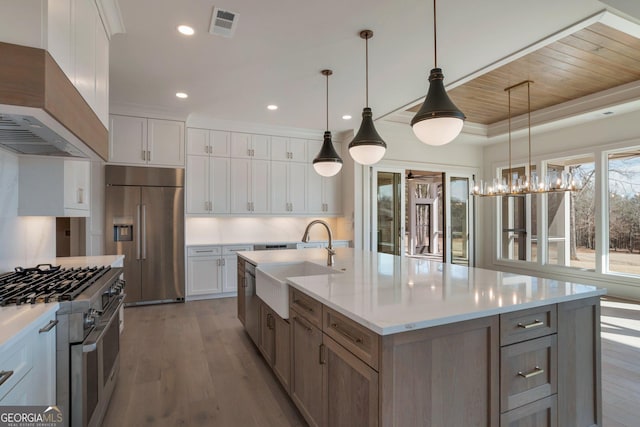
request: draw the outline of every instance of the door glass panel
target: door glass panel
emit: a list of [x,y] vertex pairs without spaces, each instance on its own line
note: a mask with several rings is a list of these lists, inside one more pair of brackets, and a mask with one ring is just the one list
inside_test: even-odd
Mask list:
[[386,172],[377,172],[377,248],[378,252],[400,255],[400,242],[401,224],[402,218],[400,218],[401,188],[401,175],[398,173]]
[[451,235],[451,263],[458,264],[469,265],[468,236],[469,236],[469,179],[452,177],[450,184],[450,207],[451,213],[450,217]]

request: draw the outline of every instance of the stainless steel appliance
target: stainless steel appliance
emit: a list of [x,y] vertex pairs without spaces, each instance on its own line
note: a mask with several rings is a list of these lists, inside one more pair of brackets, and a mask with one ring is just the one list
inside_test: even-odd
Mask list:
[[244,285],[241,289],[245,294],[245,328],[255,343],[259,342],[260,324],[260,315],[259,300],[256,294],[256,266],[246,261],[245,266],[245,281]]
[[121,268],[101,267],[63,269],[46,264],[26,269],[18,267],[14,272],[0,275],[0,306],[42,303],[59,301],[60,307],[56,314],[57,327],[56,346],[56,385],[57,405],[63,410],[65,426],[100,426],[107,408],[119,373],[119,313],[125,297]]
[[185,289],[184,276],[184,169],[119,166],[107,165],[105,171],[106,192],[105,197],[106,210],[105,221],[105,253],[125,254],[124,267],[127,282],[127,305],[147,303],[184,301]]
[[272,244],[258,244],[254,245],[254,251],[271,250],[297,249],[297,244],[295,243],[276,243]]

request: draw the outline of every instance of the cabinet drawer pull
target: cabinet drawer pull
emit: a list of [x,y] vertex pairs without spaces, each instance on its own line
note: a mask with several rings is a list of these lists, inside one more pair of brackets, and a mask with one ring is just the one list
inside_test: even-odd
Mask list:
[[528,324],[524,324],[519,322],[517,325],[519,328],[528,329],[544,326],[545,324],[544,322],[540,321],[537,319],[535,319],[534,322]]
[[44,333],[48,332],[52,329],[58,324],[58,320],[57,319],[55,320],[51,320],[47,325],[40,329],[39,328],[39,333]]
[[535,366],[534,369],[529,372],[525,373],[521,371],[517,372],[518,376],[519,376],[523,378],[528,379],[541,374],[545,372],[544,369],[540,368],[539,366]]
[[312,328],[306,325],[305,324],[301,319],[296,316],[294,316],[293,320],[297,322],[309,333],[313,332],[312,331]]
[[345,336],[352,341],[357,344],[361,344],[363,342],[362,338],[356,337],[355,336],[348,332],[338,324],[336,323],[332,323],[330,327]]
[[14,371],[0,371],[0,386],[3,384],[13,375]]
[[326,355],[325,351],[326,347],[324,344],[321,344],[319,348],[319,364],[321,364],[322,365],[326,363]]
[[305,304],[300,300],[298,299],[294,299],[294,304],[299,306],[309,312],[312,313],[314,312],[314,309]]

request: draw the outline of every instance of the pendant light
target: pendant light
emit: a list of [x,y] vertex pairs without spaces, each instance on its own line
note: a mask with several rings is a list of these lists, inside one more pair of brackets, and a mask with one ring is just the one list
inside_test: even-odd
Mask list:
[[443,80],[444,76],[441,69],[437,65],[437,43],[436,20],[436,0],[433,1],[434,20],[434,68],[430,71],[429,82],[429,88],[425,100],[420,109],[412,119],[411,124],[414,133],[419,140],[430,145],[443,145],[448,143],[457,137],[461,131],[466,117],[463,112],[458,109],[448,96],[444,87]]
[[352,158],[358,163],[365,165],[370,165],[378,162],[384,156],[386,149],[386,144],[375,129],[372,117],[372,111],[368,104],[368,39],[373,38],[373,31],[369,30],[364,30],[360,32],[360,37],[365,39],[366,81],[366,105],[362,113],[362,122],[359,131],[349,145],[349,152]]
[[331,140],[331,132],[329,131],[328,112],[328,84],[329,76],[332,75],[332,70],[325,69],[321,71],[322,75],[326,76],[326,130],[324,134],[324,140],[320,151],[313,161],[314,170],[320,175],[326,177],[334,176],[341,170],[343,162],[342,160],[336,151]]

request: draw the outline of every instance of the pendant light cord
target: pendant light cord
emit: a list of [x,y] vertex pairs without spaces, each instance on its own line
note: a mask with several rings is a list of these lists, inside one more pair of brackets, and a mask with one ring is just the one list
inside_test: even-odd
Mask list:
[[513,188],[512,183],[512,177],[513,173],[512,168],[512,148],[511,125],[511,88],[509,88],[508,93],[508,131],[509,137],[508,141],[509,149],[509,167],[508,178],[509,192],[511,192]]
[[433,3],[433,16],[434,22],[433,26],[434,30],[434,68],[438,68],[437,65],[437,39],[436,20],[437,22],[436,15],[436,0],[434,0]]
[[329,95],[328,94],[328,84],[329,76],[330,75],[326,74],[326,128],[327,132],[329,129],[328,122],[329,124],[328,117],[329,113],[328,104]]
[[366,103],[365,101],[366,107],[369,107],[368,96],[368,85],[369,81],[368,72],[368,42],[369,36],[368,36],[366,37],[365,38],[365,56],[366,68],[365,66],[366,72]]
[[529,165],[528,178],[528,182],[529,188],[531,185],[532,170],[531,149],[531,113],[530,90],[530,81],[527,81],[527,88],[528,110],[528,151]]

